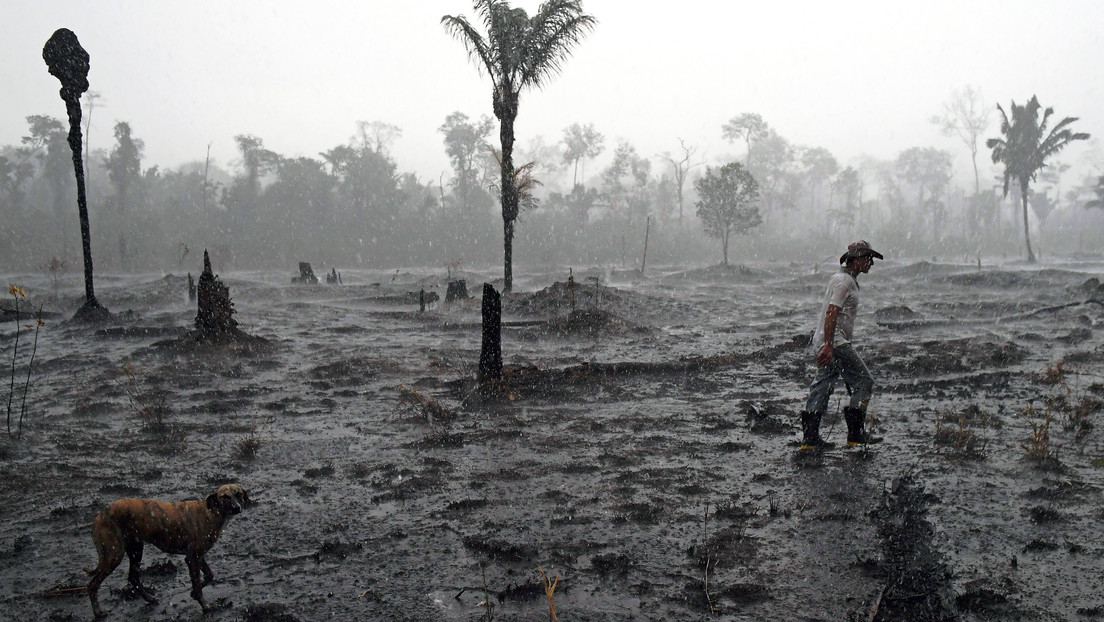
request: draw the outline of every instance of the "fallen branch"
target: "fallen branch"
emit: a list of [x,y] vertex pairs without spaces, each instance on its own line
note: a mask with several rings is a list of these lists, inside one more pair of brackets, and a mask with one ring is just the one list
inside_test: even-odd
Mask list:
[[52,598],[85,593],[87,592],[87,586],[83,585],[78,586],[56,586],[41,593],[40,596],[44,598]]

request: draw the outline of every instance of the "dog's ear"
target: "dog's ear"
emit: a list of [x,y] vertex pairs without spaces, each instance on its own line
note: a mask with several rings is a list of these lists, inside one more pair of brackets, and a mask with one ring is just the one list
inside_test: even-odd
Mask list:
[[205,502],[206,506],[209,510],[214,512],[218,510],[218,501],[217,494],[213,493],[206,497]]

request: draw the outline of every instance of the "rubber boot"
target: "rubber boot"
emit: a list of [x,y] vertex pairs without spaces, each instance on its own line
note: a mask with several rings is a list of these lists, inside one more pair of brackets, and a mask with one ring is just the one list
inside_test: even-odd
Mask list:
[[878,443],[884,440],[880,437],[874,437],[864,430],[864,424],[866,417],[866,413],[863,409],[846,407],[844,409],[844,415],[848,430],[847,441],[849,446],[854,446]]
[[819,430],[821,419],[824,413],[820,412],[815,413],[804,411],[801,415],[802,430],[803,436],[801,444],[801,450],[809,450],[822,449],[831,445],[820,437]]

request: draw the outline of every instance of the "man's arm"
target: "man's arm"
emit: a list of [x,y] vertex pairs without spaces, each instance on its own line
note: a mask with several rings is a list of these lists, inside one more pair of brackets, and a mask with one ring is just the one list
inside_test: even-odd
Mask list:
[[821,366],[825,366],[829,364],[833,357],[833,345],[834,335],[840,307],[833,304],[828,304],[825,317],[824,328],[824,342],[817,356],[817,363]]

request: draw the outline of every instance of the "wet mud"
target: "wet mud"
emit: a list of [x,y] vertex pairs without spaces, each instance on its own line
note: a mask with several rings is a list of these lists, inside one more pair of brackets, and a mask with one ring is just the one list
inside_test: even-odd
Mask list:
[[[548,620],[544,574],[557,582],[553,602],[561,620],[1094,620],[1104,615],[1104,310],[1104,262],[1056,260],[1044,268],[885,262],[863,279],[857,348],[876,377],[872,413],[882,445],[847,449],[839,386],[821,431],[836,446],[820,453],[797,450],[797,421],[813,371],[808,340],[828,274],[793,265],[574,271],[570,288],[566,269],[517,267],[515,293],[503,297],[503,350],[508,391],[492,400],[478,397],[474,382],[479,350],[479,301],[430,299],[423,314],[417,296],[463,277],[472,292],[493,273],[422,270],[342,271],[343,285],[289,284],[287,272],[225,272],[242,331],[258,338],[256,347],[181,346],[196,316],[181,276],[103,275],[96,292],[118,321],[95,327],[65,323],[82,300],[80,276],[6,275],[53,315],[41,329],[21,434],[16,437],[31,332],[21,327],[11,434],[0,439],[0,576],[2,617],[23,620],[90,620],[83,568],[96,564],[89,525],[97,512],[117,497],[199,498],[227,481],[244,485],[257,503],[230,522],[207,557],[217,581],[203,590],[214,611],[204,616],[192,598],[184,560],[146,547],[142,580],[161,600],[151,606],[126,585],[126,568],[117,568],[99,591],[110,620]],[[0,362],[9,367],[16,323],[0,321]]]

